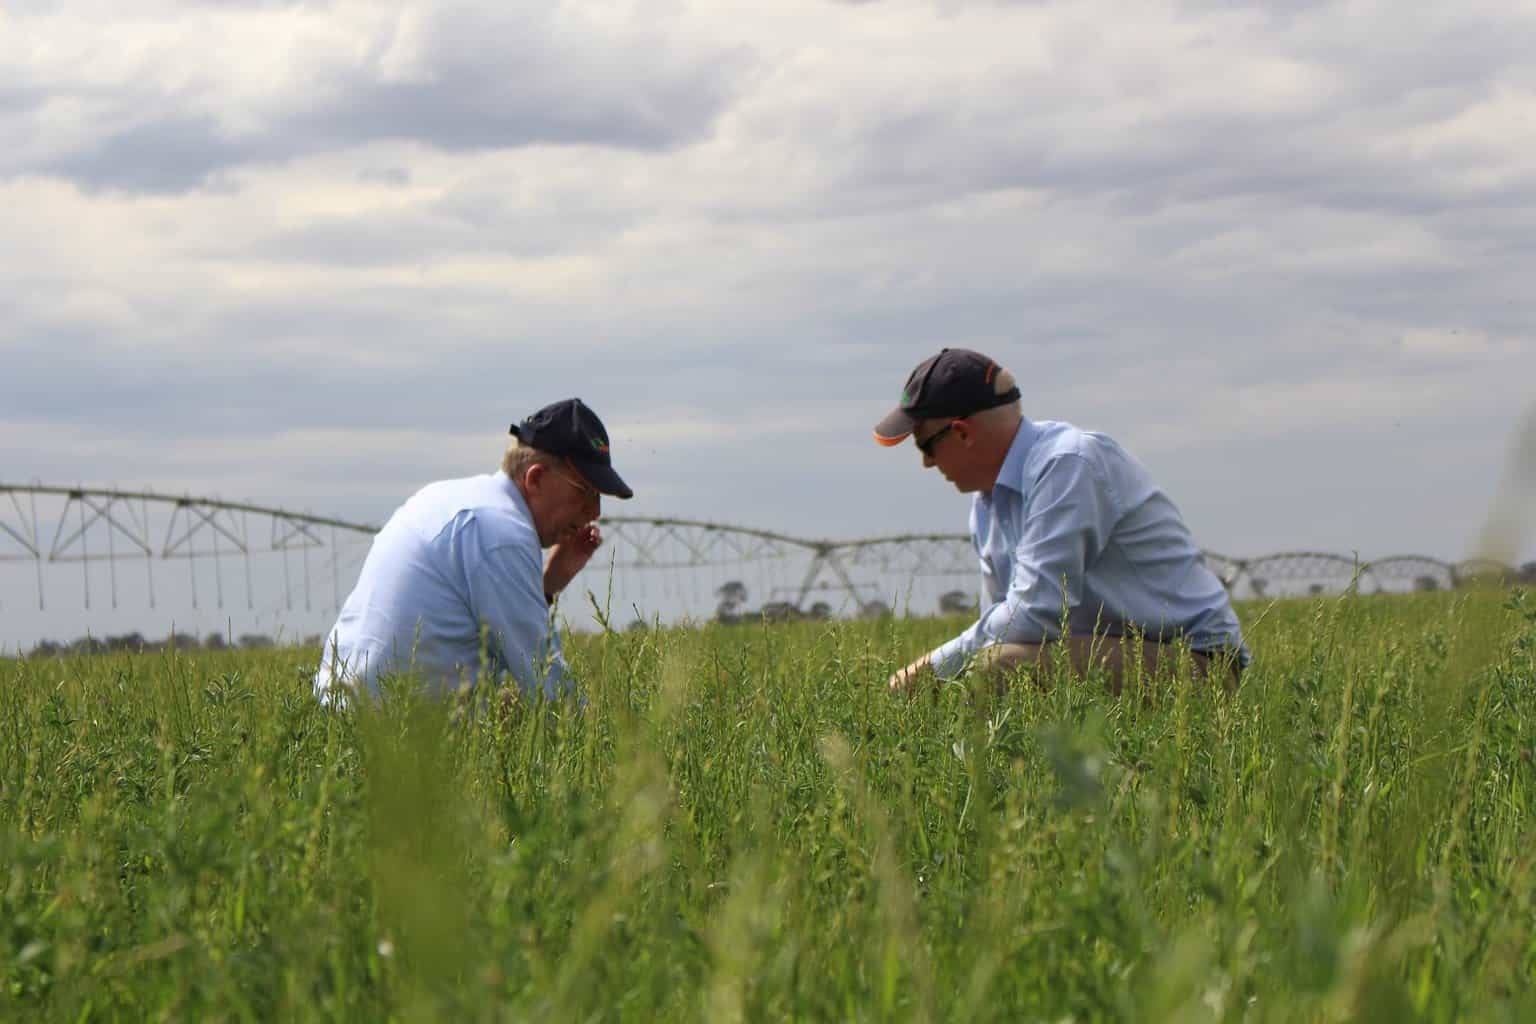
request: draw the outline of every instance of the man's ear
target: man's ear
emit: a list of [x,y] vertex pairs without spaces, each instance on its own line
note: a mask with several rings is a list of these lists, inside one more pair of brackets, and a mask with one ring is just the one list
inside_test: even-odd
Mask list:
[[525,489],[531,493],[540,491],[548,468],[540,462],[533,462],[525,468],[522,480]]
[[967,447],[970,447],[975,437],[975,433],[969,420],[964,418],[954,420],[952,430]]

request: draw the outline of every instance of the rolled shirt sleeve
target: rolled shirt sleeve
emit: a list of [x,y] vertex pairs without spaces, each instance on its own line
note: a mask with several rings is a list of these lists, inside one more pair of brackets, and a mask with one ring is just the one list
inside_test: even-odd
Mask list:
[[542,590],[543,569],[535,549],[526,544],[489,542],[472,544],[465,568],[469,584],[471,610],[485,632],[486,654],[494,668],[510,675],[523,692],[531,695],[540,689],[549,700],[562,696],[570,682],[558,632]]
[[[1000,643],[1037,643],[1060,636],[1063,610],[1082,603],[1085,566],[1102,551],[1116,521],[1115,501],[1107,480],[1098,475],[1091,461],[1069,452],[1051,460],[1024,498],[1018,542],[1014,545],[1012,574],[1005,593],[998,598],[999,586],[983,563],[987,588],[994,601],[974,625],[930,654],[931,665],[941,678],[953,677],[983,648]],[[979,536],[977,510],[973,511],[972,538]]]

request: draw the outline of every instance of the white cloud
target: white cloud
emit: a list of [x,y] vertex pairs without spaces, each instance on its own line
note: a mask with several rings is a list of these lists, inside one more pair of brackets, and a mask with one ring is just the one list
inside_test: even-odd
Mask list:
[[1452,328],[1413,328],[1404,332],[1400,340],[1401,349],[1408,358],[1439,363],[1486,364],[1492,361],[1504,361],[1505,366],[1516,365],[1536,353],[1536,338],[1501,338],[1481,330]]

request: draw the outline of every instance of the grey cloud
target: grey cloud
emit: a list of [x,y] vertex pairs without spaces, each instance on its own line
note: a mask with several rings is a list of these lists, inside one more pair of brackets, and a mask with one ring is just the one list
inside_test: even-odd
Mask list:
[[[1374,208],[1406,213],[1428,212],[1462,202],[1466,191],[1435,179],[1439,166],[1406,166],[1402,160],[1350,150],[1347,132],[1309,124],[1295,116],[1196,117],[1149,128],[1144,136],[1126,139],[1123,145],[1086,156],[1061,147],[1060,136],[1009,136],[1001,130],[989,138],[960,140],[944,129],[929,137],[918,131],[903,139],[893,134],[869,139],[862,176],[854,187],[894,188],[902,202],[916,202],[926,195],[950,195],[954,189],[981,192],[1018,188],[1046,189],[1068,196],[1098,195],[1125,207],[1139,207],[1143,212],[1163,205],[1245,196],[1304,199],[1351,209]],[[931,163],[915,163],[891,156],[895,152],[936,154]]]
[[528,259],[588,248],[621,232],[637,221],[640,213],[597,195],[554,190],[517,203],[509,202],[494,184],[456,187],[426,208],[390,214],[372,213],[350,217],[316,218],[295,229],[283,231],[246,246],[220,252],[237,258],[278,259],[298,263],[317,263],[352,267],[427,264],[438,257],[495,254]]
[[1334,21],[1285,23],[1261,39],[1262,53],[1309,63],[1326,76],[1327,92],[1287,107],[1213,110],[1186,110],[1171,102],[1157,109],[1155,83],[1140,100],[1151,105],[1132,130],[1112,119],[1120,105],[1103,105],[1097,95],[1076,92],[1068,80],[1032,72],[989,78],[964,90],[901,106],[865,110],[848,138],[845,118],[823,109],[805,110],[802,123],[808,133],[855,156],[837,194],[866,209],[919,204],[959,193],[1033,187],[1078,196],[1093,194],[1127,203],[1172,202],[1251,194],[1295,198],[1359,209],[1362,203],[1411,213],[1445,208],[1502,188],[1444,181],[1445,168],[1483,166],[1489,154],[1470,149],[1446,149],[1415,159],[1361,141],[1389,139],[1397,128],[1428,126],[1487,98],[1497,82],[1536,82],[1525,55],[1536,50],[1536,19],[1466,20],[1440,31],[1416,24],[1388,37],[1341,33]]
[[435,81],[403,84],[378,82],[365,74],[354,74],[337,84],[340,97],[330,109],[295,115],[285,127],[303,137],[335,143],[358,143],[383,139],[413,139],[450,151],[507,148],[538,143],[559,144],[591,143],[637,149],[665,148],[699,137],[728,100],[724,84],[711,74],[688,75],[677,81],[654,83],[650,90],[631,95],[616,86],[594,90],[595,82],[557,76],[554,81],[540,81],[535,75],[550,68],[531,68],[534,74],[519,80],[497,61],[506,60],[514,66],[528,54],[480,52],[476,58],[441,68]]
[[[348,67],[308,72],[303,103],[291,109],[243,112],[258,126],[235,136],[215,114],[189,106],[209,99],[137,86],[114,97],[120,112],[106,120],[119,124],[63,155],[32,166],[10,166],[10,173],[41,171],[78,181],[87,188],[160,193],[185,192],[245,163],[282,161],[348,145],[385,140],[410,140],[449,151],[490,150],[542,144],[583,144],[650,150],[677,146],[702,137],[732,100],[750,59],[738,49],[683,53],[651,29],[557,31],[560,9],[529,6],[526,13],[461,5],[432,11],[419,68],[406,81],[391,79],[372,58]],[[148,119],[136,119],[137,110],[163,111]]]
[[227,137],[214,117],[195,114],[172,114],[102,134],[96,143],[42,164],[39,170],[74,181],[88,191],[104,190],[155,193],[181,193],[207,183],[216,173],[254,159],[270,158],[278,152],[270,139],[234,140]]
[[[617,440],[626,437],[624,423],[694,412],[716,418],[783,415],[807,402],[834,402],[871,393],[881,400],[899,381],[848,373],[866,339],[837,335],[835,325],[806,324],[814,349],[786,345],[776,325],[739,324],[728,348],[691,348],[670,331],[641,323],[628,328],[599,357],[566,343],[591,327],[575,317],[558,334],[529,333],[510,308],[507,322],[466,334],[450,316],[436,315],[430,302],[399,303],[382,294],[351,293],[313,304],[294,301],[224,307],[191,328],[209,340],[207,351],[162,352],[101,337],[85,326],[25,327],[7,342],[7,418],[32,421],[41,435],[69,425],[118,439],[140,438],[147,449],[193,430],[198,438],[255,438],[304,429],[468,431],[482,425],[490,430],[557,397],[579,393],[605,416]],[[444,310],[461,305],[439,293]]]
[[[1279,550],[1356,550],[1366,559],[1408,550],[1454,560],[1469,555],[1473,530],[1493,492],[1480,461],[1444,438],[1445,424],[1426,417],[1373,432],[1311,429],[1304,410],[1298,410],[1294,430],[1284,443],[1227,437],[1171,458],[1162,453],[1142,454],[1133,433],[1120,439],[1147,462],[1173,500],[1181,506],[1202,545],[1235,555],[1252,557]],[[1439,512],[1429,520],[1402,511],[1431,505]],[[1496,433],[1499,424],[1474,424]],[[1438,493],[1427,498],[1426,487]],[[1362,489],[1361,476],[1370,478]]]
[[385,266],[399,264],[425,265],[445,253],[464,255],[494,250],[494,242],[470,226],[450,220],[419,215],[391,217],[376,215],[365,217],[313,221],[238,250],[240,258],[272,259],[290,263],[319,263],[356,267]]
[[1423,113],[1450,109],[1465,101],[1469,89],[1478,89],[1507,76],[1531,81],[1528,55],[1536,45],[1536,17],[1469,18],[1450,25],[1415,25],[1410,14],[1402,32],[1374,32],[1367,38],[1327,31],[1321,23],[1308,23],[1305,33],[1298,33],[1295,45],[1303,56],[1347,77],[1352,95],[1341,99],[1361,99],[1384,105],[1388,111],[1416,107]]
[[[410,430],[461,432],[503,424],[561,396],[583,394],[607,417],[609,408],[631,413],[661,402],[673,407],[697,395],[716,405],[746,390],[750,399],[762,365],[668,350],[664,338],[651,345],[638,340],[604,353],[598,366],[589,354],[568,349],[560,337],[526,338],[509,324],[504,338],[459,336],[452,321],[433,317],[431,310],[362,306],[355,295],[330,305],[277,304],[228,309],[197,328],[215,341],[206,352],[160,353],[98,337],[85,327],[36,328],[7,341],[7,418],[33,420],[44,433],[50,425],[83,427],[113,438],[141,438],[147,445],[194,430],[197,437],[264,437],[288,430],[319,429]],[[779,356],[780,393],[799,399],[827,391],[824,382],[794,389],[796,363]],[[633,392],[626,382],[661,376],[665,385]]]
[[357,174],[357,179],[363,183],[402,186],[409,185],[411,178],[410,172],[406,168],[393,166],[391,167],[370,167],[360,170]]
[[0,114],[8,114],[29,111],[41,106],[47,100],[47,94],[43,90],[32,88],[24,88],[0,83]]
[[[1261,16],[1274,23],[1285,23],[1321,15],[1326,9],[1346,6],[1345,0],[1297,0],[1284,4],[1276,4],[1263,0],[1178,0],[1176,6],[1180,11],[1195,15],[1229,14],[1241,11]],[[999,3],[1007,3],[1011,0],[993,0]],[[1029,3],[1033,0],[1019,0],[1023,3]]]
[[468,426],[460,415],[467,390],[481,390],[471,368],[426,362],[403,377],[397,367],[329,363],[319,348],[311,357],[272,356],[226,343],[216,357],[124,355],[102,345],[71,340],[69,358],[48,349],[55,338],[40,338],[37,349],[11,353],[10,377],[17,398],[7,403],[7,418],[33,420],[43,432],[53,424],[90,428],[114,439],[139,438],[151,449],[159,438],[193,435],[197,438],[260,438],[300,429],[395,429],[464,431]]

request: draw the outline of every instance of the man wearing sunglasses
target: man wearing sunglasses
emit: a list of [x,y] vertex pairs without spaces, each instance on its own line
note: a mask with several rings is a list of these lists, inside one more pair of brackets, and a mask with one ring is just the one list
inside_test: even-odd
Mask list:
[[500,472],[430,484],[401,505],[374,539],[357,582],[327,640],[313,688],[323,701],[346,696],[339,688],[351,688],[378,697],[380,675],[411,672],[438,693],[451,693],[463,685],[515,683],[524,693],[557,697],[566,690],[566,669],[551,610],[557,596],[586,564],[603,541],[597,525],[603,494],[628,499],[633,493],[612,467],[607,433],[598,417],[577,398],[549,404],[510,428],[514,439],[504,453]]
[[1234,681],[1249,659],[1228,594],[1206,564],[1177,508],[1136,460],[1110,438],[1060,422],[1027,420],[1013,376],[985,355],[962,349],[945,349],[912,370],[897,407],[874,428],[877,442],[891,447],[911,436],[926,468],[935,468],[962,493],[973,494],[969,528],[979,558],[984,591],[982,616],[970,629],[892,675],[889,688],[906,691],[926,676],[950,678],[968,666],[1000,675],[1039,663],[1061,647],[1076,670],[1103,669],[1115,691],[1139,658],[1141,670],[1155,672],[1187,645],[1196,675],[1213,673]]

